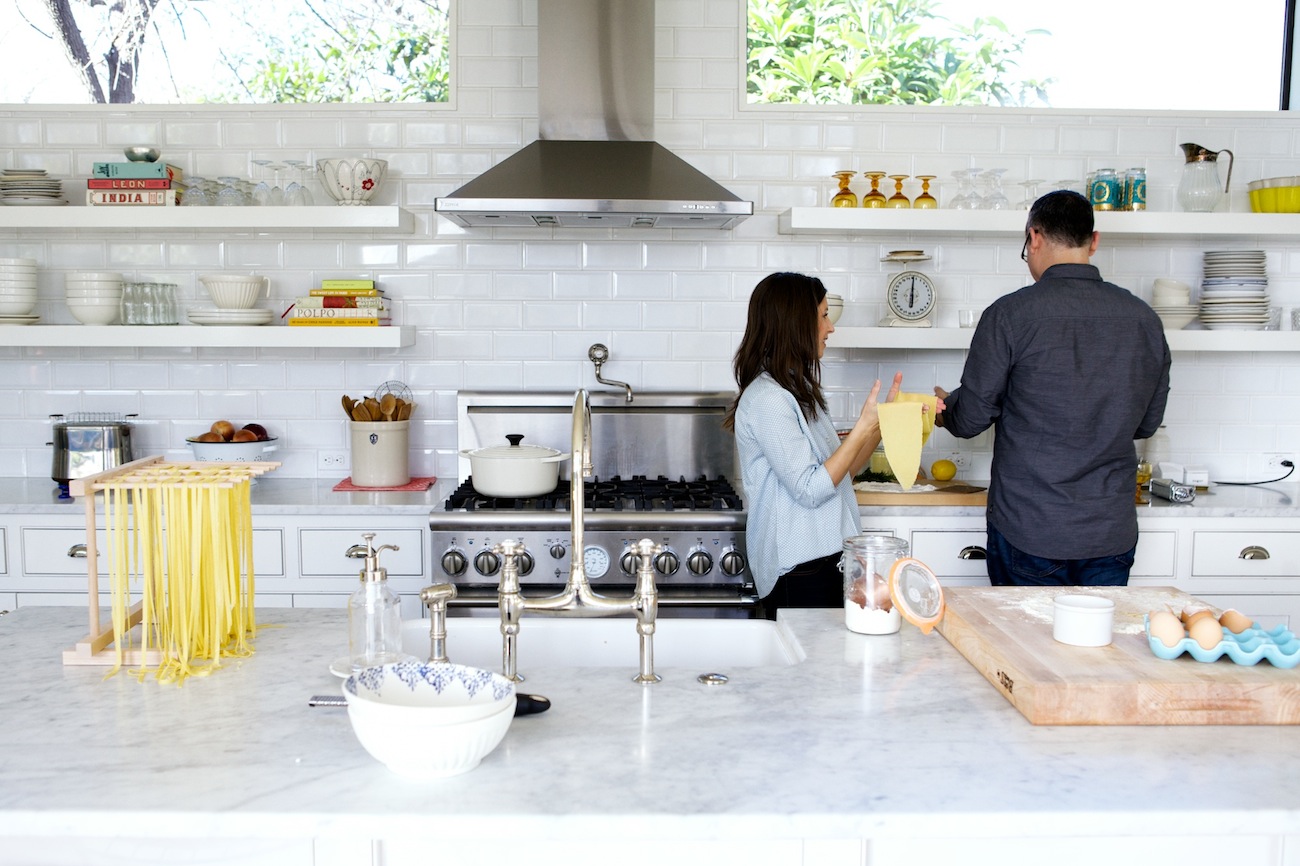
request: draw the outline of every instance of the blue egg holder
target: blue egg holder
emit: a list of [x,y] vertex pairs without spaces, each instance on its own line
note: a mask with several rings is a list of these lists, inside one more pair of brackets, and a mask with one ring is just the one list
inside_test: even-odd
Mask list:
[[1235,634],[1222,626],[1223,639],[1213,647],[1206,649],[1190,637],[1186,637],[1170,648],[1150,634],[1149,615],[1144,614],[1144,625],[1149,647],[1157,657],[1171,661],[1186,653],[1198,662],[1214,662],[1226,655],[1236,664],[1250,666],[1267,659],[1276,668],[1291,669],[1300,664],[1300,638],[1281,624],[1266,631],[1257,622],[1240,634]]

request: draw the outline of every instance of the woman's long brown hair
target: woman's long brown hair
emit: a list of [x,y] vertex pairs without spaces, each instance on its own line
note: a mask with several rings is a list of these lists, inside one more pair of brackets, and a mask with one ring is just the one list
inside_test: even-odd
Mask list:
[[756,285],[749,302],[746,329],[734,358],[733,369],[739,391],[723,422],[724,429],[734,430],[735,414],[740,398],[749,384],[763,372],[769,373],[774,380],[794,396],[806,419],[811,420],[818,407],[824,412],[827,407],[820,383],[820,364],[817,351],[819,305],[826,294],[826,288],[820,279],[796,273],[780,272],[767,276]]

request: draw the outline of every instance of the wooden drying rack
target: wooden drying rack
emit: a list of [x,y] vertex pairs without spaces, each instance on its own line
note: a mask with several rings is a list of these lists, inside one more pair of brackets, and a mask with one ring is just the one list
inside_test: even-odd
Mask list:
[[[69,492],[72,497],[84,497],[87,536],[86,547],[88,582],[88,635],[63,652],[63,665],[114,665],[118,663],[118,653],[109,647],[118,638],[111,624],[106,627],[101,625],[98,579],[98,553],[96,533],[96,494],[134,475],[138,476],[141,488],[159,484],[158,470],[184,468],[222,469],[232,476],[220,486],[233,486],[281,466],[278,462],[238,462],[192,461],[166,462],[162,456],[152,456],[129,462],[110,470],[70,481]],[[125,649],[122,656],[122,663],[133,666],[155,666],[161,663],[160,650]],[[127,613],[127,633],[142,622],[143,601],[130,606]]]

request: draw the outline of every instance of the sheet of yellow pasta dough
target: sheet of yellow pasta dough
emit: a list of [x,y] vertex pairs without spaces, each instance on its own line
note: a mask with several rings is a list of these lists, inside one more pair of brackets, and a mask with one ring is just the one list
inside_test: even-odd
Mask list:
[[918,476],[922,447],[922,403],[894,401],[877,406],[884,449],[893,474],[902,488],[909,491]]
[[922,415],[922,433],[921,442],[923,446],[927,442],[934,427],[934,420],[936,413],[937,399],[934,394],[900,392],[897,396],[895,402],[915,402],[923,404],[929,408]]

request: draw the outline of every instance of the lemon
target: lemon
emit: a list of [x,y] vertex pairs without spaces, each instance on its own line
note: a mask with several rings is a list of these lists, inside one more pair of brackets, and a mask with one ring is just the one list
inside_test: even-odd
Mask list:
[[955,477],[957,471],[957,467],[952,461],[945,459],[941,459],[934,462],[930,468],[932,478],[939,481],[945,481],[950,480]]

